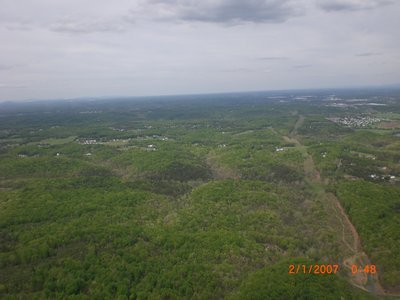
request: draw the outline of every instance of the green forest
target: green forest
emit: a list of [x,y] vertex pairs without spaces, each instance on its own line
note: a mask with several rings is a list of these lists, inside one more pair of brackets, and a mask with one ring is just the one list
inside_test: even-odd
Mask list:
[[[347,107],[328,106],[323,92],[315,92],[307,101],[295,99],[289,92],[277,99],[275,94],[205,95],[187,99],[183,96],[175,98],[119,99],[68,102],[46,101],[26,104],[0,103],[0,298],[5,299],[395,299],[400,293],[400,128],[384,129],[377,123],[367,123],[371,118],[400,123],[400,108],[399,95],[365,94],[385,104],[380,106],[354,106],[352,91],[344,91],[339,95]],[[290,265],[340,264],[337,274],[288,274]],[[362,254],[378,269],[377,276],[351,274],[346,262]],[[362,127],[344,125],[341,118],[356,118],[365,120]],[[357,241],[352,226],[360,237]]]

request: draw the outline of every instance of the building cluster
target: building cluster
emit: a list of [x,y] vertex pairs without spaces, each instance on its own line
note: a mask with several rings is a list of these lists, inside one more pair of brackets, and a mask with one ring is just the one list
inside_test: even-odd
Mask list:
[[126,129],[122,128],[118,128],[110,127],[110,129],[115,131],[122,132],[126,131]]
[[147,146],[146,151],[156,151],[157,149],[155,145],[151,144]]
[[396,176],[392,175],[383,175],[371,174],[368,176],[372,179],[374,179],[378,180],[376,179],[389,180],[395,180],[396,178]]
[[367,116],[363,117],[348,117],[332,118],[328,119],[338,124],[343,125],[347,127],[359,128],[360,127],[366,127],[371,125],[382,121],[381,119],[373,117]]
[[85,145],[91,145],[96,144],[98,143],[96,139],[86,139],[81,142],[81,143]]
[[139,140],[158,139],[164,141],[168,141],[169,139],[168,137],[157,135],[153,135],[151,136],[146,136],[134,138],[120,139],[116,138],[110,139],[102,138],[100,139],[88,138],[76,140],[77,143],[81,144],[86,145],[103,144],[109,142],[120,142],[127,143],[134,140]]

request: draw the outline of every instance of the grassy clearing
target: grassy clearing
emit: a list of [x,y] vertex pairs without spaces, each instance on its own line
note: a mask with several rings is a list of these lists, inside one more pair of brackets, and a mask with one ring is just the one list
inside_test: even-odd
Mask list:
[[37,144],[59,145],[70,143],[74,141],[77,137],[78,136],[69,136],[71,137],[61,138],[50,138],[42,140]]

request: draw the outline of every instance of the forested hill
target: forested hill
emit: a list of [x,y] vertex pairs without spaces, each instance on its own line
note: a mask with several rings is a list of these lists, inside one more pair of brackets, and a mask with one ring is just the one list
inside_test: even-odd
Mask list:
[[[303,92],[288,92],[168,97],[167,98],[55,101],[21,104],[0,103],[0,297],[6,299],[331,299],[389,299],[398,292],[400,285],[399,226],[400,200],[400,95],[366,91],[363,96],[368,100],[356,102],[362,92],[342,91],[332,100],[331,91]],[[354,239],[351,224],[357,232],[364,256],[353,247]],[[361,268],[352,272],[352,264]]]

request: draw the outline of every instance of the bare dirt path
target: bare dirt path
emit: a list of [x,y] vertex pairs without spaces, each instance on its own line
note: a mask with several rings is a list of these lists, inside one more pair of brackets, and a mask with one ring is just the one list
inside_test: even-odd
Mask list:
[[235,170],[224,167],[216,163],[216,159],[214,154],[212,153],[207,154],[206,163],[208,165],[211,170],[214,179],[240,179],[240,176]]
[[306,147],[302,145],[297,136],[298,130],[304,123],[304,117],[300,115],[297,120],[289,136],[281,136],[285,141],[292,143],[301,150],[304,158],[304,171],[307,179],[310,183],[319,187],[319,191],[320,197],[330,203],[330,211],[328,213],[334,213],[342,226],[342,243],[348,248],[348,252],[352,255],[344,259],[342,264],[348,271],[350,281],[353,285],[376,295],[382,295],[394,296],[385,292],[380,283],[377,274],[358,273],[354,276],[351,272],[352,265],[356,265],[361,269],[368,265],[371,265],[371,261],[363,250],[359,235],[356,229],[348,217],[336,196],[331,193],[325,192],[324,185],[319,172],[315,166],[312,156],[308,152]]
[[300,115],[299,116],[290,135],[292,136],[292,137],[297,135],[298,131],[299,128],[303,125],[304,121],[304,116]]

